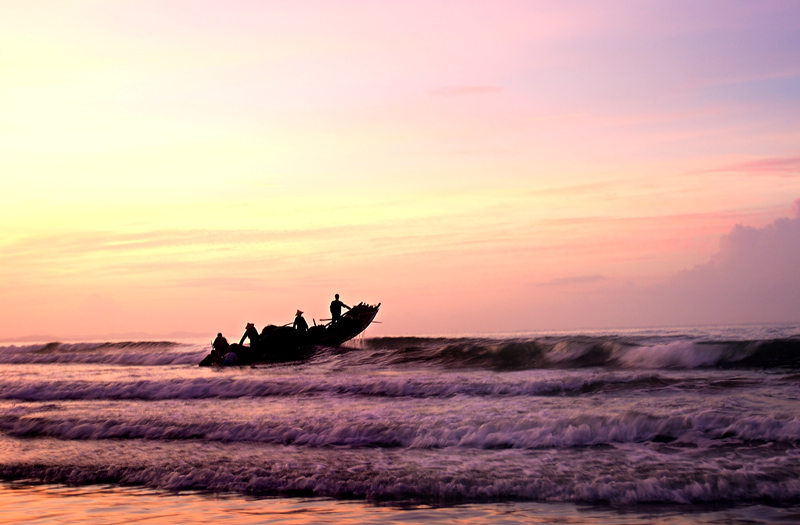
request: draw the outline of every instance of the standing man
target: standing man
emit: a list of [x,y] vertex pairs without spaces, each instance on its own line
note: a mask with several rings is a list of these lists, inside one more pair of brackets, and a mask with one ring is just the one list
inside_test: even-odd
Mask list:
[[339,294],[335,294],[335,300],[331,302],[330,306],[331,318],[331,324],[336,323],[340,319],[341,315],[341,311],[342,307],[343,307],[349,310],[351,308],[339,300]]

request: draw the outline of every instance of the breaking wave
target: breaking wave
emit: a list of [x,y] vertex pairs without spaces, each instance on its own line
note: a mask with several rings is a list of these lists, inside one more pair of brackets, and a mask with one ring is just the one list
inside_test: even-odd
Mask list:
[[56,415],[39,416],[7,415],[0,420],[0,432],[15,437],[38,438],[46,437],[67,440],[143,439],[148,440],[202,440],[226,443],[237,442],[300,446],[314,448],[324,447],[430,449],[452,448],[488,450],[507,449],[541,449],[587,447],[624,444],[661,443],[679,447],[691,447],[754,443],[782,444],[795,448],[800,442],[800,418],[769,415],[742,418],[711,412],[692,415],[671,415],[659,416],[634,412],[610,415],[580,413],[565,415],[537,414],[522,416],[517,419],[503,418],[488,419],[480,415],[461,421],[454,427],[441,426],[439,419],[421,414],[394,414],[391,420],[344,415],[308,418],[288,416],[263,422],[199,421],[176,421],[152,416],[131,420],[83,418],[64,419]]
[[800,334],[793,328],[777,333],[722,331],[719,336],[674,330],[516,337],[392,337],[361,339],[339,349],[321,348],[308,361],[243,367],[196,367],[209,350],[206,345],[161,341],[27,344],[0,346],[0,480],[23,480],[46,483],[136,485],[172,491],[189,490],[269,496],[308,496],[440,504],[489,501],[561,501],[631,505],[641,503],[723,503],[758,502],[781,505],[800,504]]
[[209,463],[203,464],[184,459],[153,463],[135,462],[113,466],[74,462],[48,466],[13,464],[0,465],[0,477],[4,479],[36,479],[42,482],[78,485],[112,484],[145,486],[168,491],[196,491],[253,495],[327,497],[343,499],[360,498],[377,501],[423,502],[437,504],[491,501],[553,501],[587,503],[607,503],[625,506],[646,503],[696,504],[701,503],[744,503],[791,504],[800,501],[797,456],[786,454],[769,463],[740,467],[707,460],[700,468],[683,462],[673,462],[668,470],[651,458],[641,458],[636,465],[617,464],[614,457],[589,449],[586,456],[569,464],[556,459],[535,462],[526,468],[500,472],[472,461],[459,461],[454,455],[435,458],[421,453],[417,465],[397,467],[390,453],[366,463],[363,457],[340,451],[311,458],[295,458],[290,449],[272,449],[266,466],[238,463],[223,456],[211,457]]
[[449,398],[457,396],[486,397],[542,396],[555,395],[580,395],[600,390],[613,391],[656,389],[679,383],[683,380],[649,374],[620,376],[609,373],[585,377],[580,376],[552,379],[514,379],[487,383],[483,378],[456,377],[436,378],[410,378],[403,376],[377,378],[350,376],[316,377],[297,376],[269,379],[246,379],[225,377],[180,379],[117,381],[0,381],[0,399],[23,401],[118,400],[216,399],[253,398],[285,396],[335,395],[398,398]]
[[126,342],[98,342],[70,343],[52,342],[44,344],[0,346],[0,364],[105,364],[139,366],[159,366],[189,364],[196,364],[207,351],[196,346],[166,341],[128,341]]
[[[800,336],[776,339],[732,341],[697,339],[686,336],[636,338],[616,336],[566,336],[510,339],[391,337],[365,339],[338,349],[319,348],[315,360],[337,358],[349,365],[364,365],[389,367],[418,365],[439,367],[507,371],[543,368],[578,369],[597,367],[616,369],[660,369],[731,368],[800,368]],[[72,343],[55,342],[36,345],[0,346],[0,364],[103,364],[140,366],[196,365],[208,352],[208,347],[165,341],[142,341],[138,342]]]
[[376,338],[365,340],[365,346],[376,352],[371,359],[376,362],[388,365],[407,365],[415,363],[431,363],[449,367],[482,368],[501,371],[543,368],[577,368],[600,367],[623,369],[687,369],[713,367],[741,368],[800,368],[800,338],[795,337],[780,339],[733,341],[711,341],[677,337],[650,339],[640,339],[616,337],[574,337],[507,340],[473,339]]

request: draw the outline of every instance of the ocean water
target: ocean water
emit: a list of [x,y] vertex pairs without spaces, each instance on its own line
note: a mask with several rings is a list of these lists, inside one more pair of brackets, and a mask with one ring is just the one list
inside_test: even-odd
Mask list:
[[0,344],[0,500],[12,519],[45,508],[37,523],[110,523],[133,511],[138,520],[212,522],[225,515],[243,523],[382,522],[460,521],[466,523],[533,522],[596,523],[785,522],[800,518],[800,325],[776,325],[449,337],[391,337],[358,339],[339,349],[321,349],[305,362],[207,369],[195,366],[209,351],[208,343],[185,341]]

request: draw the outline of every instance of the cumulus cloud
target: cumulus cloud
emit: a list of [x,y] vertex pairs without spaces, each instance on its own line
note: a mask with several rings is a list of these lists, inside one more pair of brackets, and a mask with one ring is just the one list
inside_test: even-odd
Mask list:
[[617,297],[636,313],[635,324],[649,324],[653,325],[786,322],[800,321],[800,198],[794,204],[791,218],[781,218],[762,228],[737,225],[721,239],[719,250],[708,262],[675,274],[661,285],[644,289],[617,291]]
[[604,280],[595,275],[551,282],[550,285],[569,283],[582,288],[578,298],[537,310],[535,318],[543,324],[569,328],[667,326],[785,322],[800,322],[800,199],[794,202],[790,217],[780,218],[761,228],[738,225],[721,238],[718,251],[706,262],[667,277],[659,284],[644,286],[633,283],[613,284],[612,279]]

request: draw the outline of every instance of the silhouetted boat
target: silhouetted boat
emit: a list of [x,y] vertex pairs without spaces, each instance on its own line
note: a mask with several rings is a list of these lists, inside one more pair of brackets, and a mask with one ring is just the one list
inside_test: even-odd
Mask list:
[[[361,303],[354,306],[340,317],[338,321],[310,327],[305,333],[300,332],[292,327],[269,325],[261,331],[261,347],[254,350],[249,347],[235,343],[229,346],[228,352],[234,352],[237,356],[236,365],[248,364],[282,362],[306,359],[312,356],[319,347],[337,347],[362,333],[373,321],[378,312],[380,305],[370,305]],[[213,351],[200,362],[199,366],[221,365],[225,356],[216,356]]]

